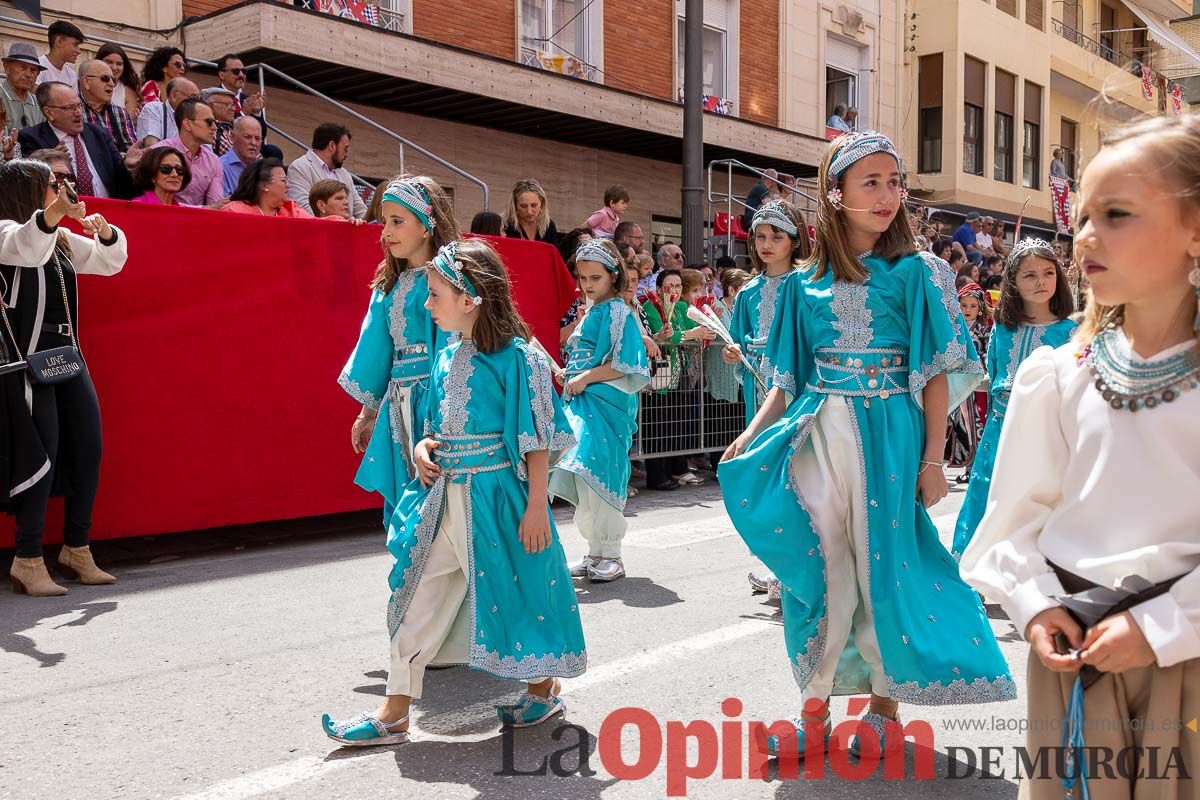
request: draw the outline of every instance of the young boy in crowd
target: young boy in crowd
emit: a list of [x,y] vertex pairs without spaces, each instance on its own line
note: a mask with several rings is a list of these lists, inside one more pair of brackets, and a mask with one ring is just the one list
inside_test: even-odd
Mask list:
[[606,189],[604,197],[604,207],[593,213],[586,221],[586,225],[592,228],[596,238],[607,239],[611,240],[614,236],[617,225],[621,222],[621,216],[627,211],[630,201],[629,195],[625,187],[618,185],[612,185]]

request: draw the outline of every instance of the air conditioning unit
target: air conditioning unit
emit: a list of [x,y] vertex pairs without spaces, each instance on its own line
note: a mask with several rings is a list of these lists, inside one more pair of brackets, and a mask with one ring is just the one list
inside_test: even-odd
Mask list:
[[843,32],[848,35],[857,35],[863,31],[863,24],[864,20],[862,12],[856,9],[843,5],[839,5],[835,13],[835,19],[843,28]]

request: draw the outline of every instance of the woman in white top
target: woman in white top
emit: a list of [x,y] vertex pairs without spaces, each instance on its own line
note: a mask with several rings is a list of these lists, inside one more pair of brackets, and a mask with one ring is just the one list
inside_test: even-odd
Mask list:
[[[999,448],[986,513],[960,564],[964,578],[990,600],[1000,603],[1031,646],[1028,693],[1030,757],[1049,755],[1049,775],[1022,784],[1022,798],[1059,798],[1080,791],[1094,799],[1196,797],[1183,775],[1200,771],[1200,736],[1179,728],[1197,715],[1200,698],[1200,456],[1200,360],[1197,291],[1200,281],[1200,118],[1156,117],[1111,135],[1083,175],[1075,253],[1092,286],[1086,317],[1073,343],[1035,351],[1018,370]],[[1126,589],[1086,613],[1069,596],[1097,586]],[[1070,757],[1055,764],[1055,751]]]

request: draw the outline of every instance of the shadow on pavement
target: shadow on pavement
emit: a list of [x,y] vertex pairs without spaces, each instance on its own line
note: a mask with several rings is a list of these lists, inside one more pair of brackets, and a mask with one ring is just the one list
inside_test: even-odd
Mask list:
[[79,617],[54,626],[56,628],[82,626],[99,616],[116,610],[118,604],[114,601],[89,601],[81,594],[90,587],[81,587],[77,584],[69,584],[72,594],[47,598],[14,597],[11,602],[0,604],[0,650],[28,657],[38,662],[40,667],[54,667],[66,660],[66,654],[42,652],[37,646],[33,638],[19,633],[34,629],[44,620],[79,612]]
[[611,583],[591,583],[584,579],[576,579],[576,595],[580,604],[593,604],[618,601],[629,607],[640,608],[660,608],[683,602],[682,598],[673,590],[659,585],[649,578],[637,576],[627,577]]

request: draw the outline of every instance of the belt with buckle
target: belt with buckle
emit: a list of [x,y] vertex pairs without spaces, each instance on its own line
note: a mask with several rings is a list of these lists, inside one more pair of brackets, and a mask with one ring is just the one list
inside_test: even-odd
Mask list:
[[44,333],[55,334],[66,337],[71,337],[71,328],[69,324],[65,323],[59,324],[43,324],[40,330]]

